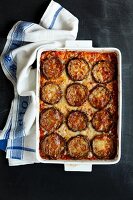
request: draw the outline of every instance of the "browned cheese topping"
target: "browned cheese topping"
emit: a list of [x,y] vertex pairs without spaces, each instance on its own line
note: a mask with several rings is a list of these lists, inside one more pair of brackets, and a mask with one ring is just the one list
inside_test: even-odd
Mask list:
[[46,83],[41,90],[41,99],[45,102],[49,104],[54,104],[58,103],[61,98],[62,94],[60,87],[56,84],[52,83]]
[[93,117],[92,121],[92,125],[95,130],[99,132],[109,132],[110,129],[112,124],[113,124],[113,122],[111,114],[106,110],[103,110],[96,112]]
[[94,108],[101,109],[105,107],[107,105],[111,98],[111,94],[110,92],[106,87],[102,86],[97,86],[93,89],[92,90],[89,96],[89,101],[90,103]]
[[106,61],[100,61],[95,65],[94,66],[92,72],[92,76],[93,76],[96,82],[103,83],[107,83],[113,80],[115,73],[115,67],[113,63]]
[[40,119],[40,124],[44,130],[48,132],[48,133],[51,132],[52,132],[59,128],[63,122],[63,117],[62,113],[58,110],[54,108],[50,108],[46,109],[41,112]]
[[87,120],[88,122],[87,117],[88,116],[84,115],[86,114],[80,111],[72,111],[68,116],[67,120],[67,124],[70,130],[71,129],[73,131],[81,131],[86,129],[87,127]]
[[39,106],[40,110],[39,129],[40,132],[39,137],[39,147],[40,157],[43,159],[72,160],[81,159],[85,160],[112,159],[117,155],[116,145],[118,142],[117,124],[119,116],[118,115],[118,76],[117,72],[118,64],[117,54],[114,52],[76,50],[50,50],[42,52],[40,59],[40,93]]
[[42,63],[41,67],[43,75],[48,79],[55,79],[61,76],[63,70],[63,66],[59,59],[55,57],[49,59],[45,59],[43,62],[42,60]]
[[77,136],[76,136],[70,139],[67,144],[68,152],[71,157],[79,159],[82,158],[86,157],[90,149],[89,142],[86,138],[85,136],[79,135]]
[[102,134],[100,135],[95,136],[92,142],[92,146],[93,152],[97,158],[102,159],[108,159],[112,156],[113,156],[115,150],[114,143],[112,137],[111,138],[109,134]]
[[80,81],[84,79],[88,75],[89,71],[89,67],[87,62],[82,59],[75,58],[71,60],[70,60],[67,67],[67,71],[71,79],[75,81]]
[[66,99],[68,103],[72,106],[80,106],[86,101],[87,97],[87,88],[83,85],[79,83],[74,83],[72,84],[67,87],[66,94]]
[[52,133],[52,134],[45,136],[41,143],[41,148],[44,154],[45,154],[51,158],[54,159],[56,159],[60,158],[61,154],[64,152],[65,148],[66,144],[65,146],[65,140],[61,137],[63,136],[61,136],[56,133]]

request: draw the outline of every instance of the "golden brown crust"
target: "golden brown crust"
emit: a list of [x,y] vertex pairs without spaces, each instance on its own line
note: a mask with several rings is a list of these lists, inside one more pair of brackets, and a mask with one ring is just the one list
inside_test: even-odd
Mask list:
[[[40,61],[41,64],[40,69],[41,72],[40,77],[40,144],[40,156],[44,159],[59,159],[63,160],[80,159],[91,160],[100,159],[113,159],[116,154],[112,154],[107,158],[103,151],[103,157],[97,156],[91,151],[90,144],[88,139],[92,140],[95,135],[100,134],[108,134],[112,139],[111,135],[115,136],[113,142],[117,145],[117,139],[118,103],[117,60],[117,55],[113,52],[102,53],[100,52],[78,51],[72,51],[64,50],[58,51],[45,51],[41,54]],[[68,149],[64,148],[65,138],[68,142],[69,149],[72,156],[69,153]],[[53,138],[59,142],[59,146],[54,145]],[[42,146],[42,143],[45,137],[47,137],[48,145],[44,142]],[[79,133],[75,131],[79,131],[80,135],[72,138]],[[54,108],[49,106],[54,104]],[[51,134],[51,138],[47,136]],[[88,144],[89,147],[85,146]],[[49,148],[51,153],[49,153]],[[79,81],[81,82],[74,82]]]
[[110,129],[113,123],[113,120],[111,114],[106,110],[102,110],[97,112],[96,112],[93,117],[92,120],[92,125],[95,130],[99,132],[109,132]]
[[41,62],[41,69],[44,76],[48,79],[55,79],[61,76],[63,70],[63,66],[60,60],[56,57],[51,57],[53,58],[48,59],[50,58],[47,58]]
[[97,109],[101,109],[105,107],[109,102],[111,98],[111,94],[110,91],[104,86],[98,85],[92,89],[89,96],[89,101],[92,106]]
[[89,66],[87,62],[83,59],[75,58],[74,58],[70,60],[69,61],[67,64],[67,72],[70,78],[74,81],[80,81],[86,78],[89,72]]
[[87,89],[87,87],[79,83],[73,83],[69,85],[66,90],[66,99],[69,104],[69,105],[74,106],[78,106],[76,107],[80,106],[86,101],[87,97],[87,92],[88,94]]
[[76,131],[81,131],[86,129],[87,128],[87,124],[88,120],[86,114],[83,112],[76,110],[78,111],[71,111],[68,116],[67,119],[67,125],[69,129],[75,132]]
[[42,87],[41,92],[41,98],[43,102],[44,100],[44,102],[52,105],[58,103],[60,101],[62,94],[62,92],[59,86],[59,85],[56,84],[51,82],[47,82],[49,83],[44,83],[46,84]]
[[67,149],[68,153],[72,158],[77,159],[82,159],[86,157],[87,157],[88,154],[90,150],[90,143],[86,136],[80,135],[73,137],[68,140],[67,145]]
[[112,63],[108,61],[100,61],[98,62],[97,62],[94,66],[92,70],[92,75],[95,81],[99,83],[107,83],[113,80],[115,75],[115,65]]
[[40,149],[42,154],[47,156],[52,159],[59,159],[65,150],[66,146],[65,139],[60,135],[56,133],[52,133],[48,135],[47,135],[41,140],[40,145]]
[[113,157],[116,151],[115,146],[114,140],[112,136],[109,134],[101,134],[96,136],[95,136],[92,141],[92,150],[94,155],[99,159],[109,159]]
[[57,109],[52,107],[50,108],[45,109],[41,112],[40,117],[40,124],[43,129],[49,133],[53,132],[60,127],[63,122],[63,114]]

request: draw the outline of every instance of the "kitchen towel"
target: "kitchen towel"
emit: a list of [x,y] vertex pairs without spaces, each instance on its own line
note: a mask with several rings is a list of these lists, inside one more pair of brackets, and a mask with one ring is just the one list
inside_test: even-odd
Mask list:
[[14,98],[12,102],[10,112],[8,117],[7,122],[4,128],[0,133],[0,148],[2,148],[2,140],[7,140],[6,152],[6,156],[9,160],[9,165],[14,166],[14,165],[29,164],[37,162],[35,153],[36,139],[35,140],[36,135],[35,131],[36,129],[35,125],[36,109],[35,89],[36,83],[36,67],[35,60],[36,62],[37,51],[42,47],[49,48],[64,47],[66,40],[75,40],[77,36],[78,28],[78,19],[65,9],[59,4],[53,1],[51,1],[49,5],[41,19],[39,24],[22,21],[17,22],[13,27],[9,33],[7,37],[7,41],[3,51],[1,55],[1,65],[4,72],[7,77],[12,83],[14,87]]

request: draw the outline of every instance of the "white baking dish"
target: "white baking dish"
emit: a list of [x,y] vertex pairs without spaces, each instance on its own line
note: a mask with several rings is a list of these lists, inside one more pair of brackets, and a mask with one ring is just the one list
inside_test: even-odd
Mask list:
[[[66,160],[45,160],[40,157],[39,152],[39,135],[40,137],[39,128],[39,97],[40,77],[40,57],[42,52],[47,51],[52,49],[46,48],[40,48],[37,55],[37,78],[36,89],[37,107],[36,126],[36,155],[39,162],[44,163],[60,164],[64,164],[66,170],[69,170],[68,166],[69,167],[73,167],[76,169],[73,171],[91,171],[92,164],[93,165],[98,165],[103,164],[101,165],[113,164],[118,163],[120,159],[121,155],[121,127],[122,107],[122,84],[121,65],[121,52],[116,48],[95,48],[88,46],[87,48],[87,41],[83,42],[85,44],[85,48],[83,47],[84,45],[82,45],[82,41],[76,43],[76,41],[74,41],[73,46],[72,45],[72,41],[69,43],[69,42],[66,44],[71,44],[64,48],[59,48],[53,49],[52,50],[56,51],[63,50],[75,50],[80,51],[99,52],[114,52],[117,54],[118,64],[118,117],[119,115],[118,122],[118,135],[117,154],[115,158],[116,159],[110,160]],[[80,170],[80,165],[83,166],[83,165],[87,165],[85,168],[88,166],[88,170]],[[71,46],[72,46],[72,48],[70,47]]]

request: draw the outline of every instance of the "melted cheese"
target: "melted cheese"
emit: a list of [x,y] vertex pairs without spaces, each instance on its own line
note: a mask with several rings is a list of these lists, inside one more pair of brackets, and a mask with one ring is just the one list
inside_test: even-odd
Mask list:
[[[66,100],[65,98],[65,94],[67,86],[73,82],[67,75],[65,69],[64,70],[61,76],[55,80],[49,80],[59,85],[61,89],[63,94],[62,97],[58,103],[54,105],[53,106],[58,109],[62,112],[65,118],[71,110],[80,110],[84,112],[85,112],[88,117],[88,122],[87,129],[80,132],[74,132],[68,129],[68,128],[65,121],[64,122],[61,126],[56,132],[66,139],[67,140],[76,135],[81,134],[87,136],[90,140],[94,138],[97,135],[102,133],[95,131],[90,122],[94,114],[97,110],[89,104],[88,98],[86,101],[82,106],[78,107],[74,107],[69,105]],[[77,56],[78,54],[78,58],[82,58],[86,60],[89,64],[90,68],[92,68],[92,65],[96,62],[100,60],[105,60],[112,61],[116,55],[109,53],[91,53],[81,52],[77,53],[67,52],[62,52],[58,51],[60,52],[56,52],[56,56],[58,55],[59,58],[62,59],[61,63],[67,63],[69,59],[75,55]],[[87,87],[89,92],[93,87],[95,87],[97,84],[94,80],[91,74],[91,70],[90,69],[88,76],[83,80],[79,82]],[[40,101],[40,110],[44,109],[45,108],[51,107],[50,105],[43,103],[45,102]],[[42,87],[47,81],[44,77],[41,76],[40,87]],[[43,54],[46,54],[45,56],[43,55],[43,58],[49,56],[49,52],[47,52]],[[104,149],[104,144],[100,143],[97,145],[100,145],[102,149],[103,147]],[[52,56],[54,54],[55,56],[55,52],[52,52]],[[92,153],[90,153],[90,158],[92,155]]]

